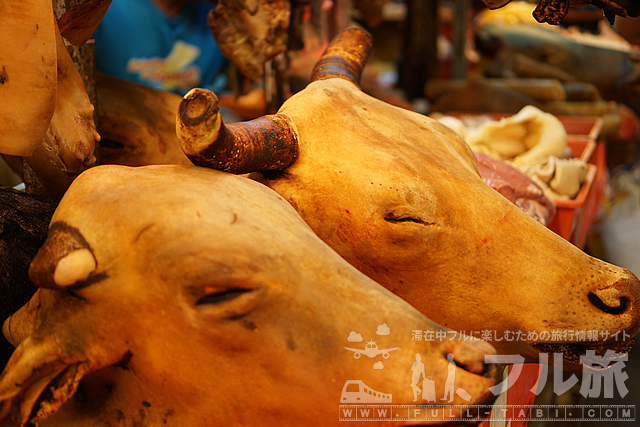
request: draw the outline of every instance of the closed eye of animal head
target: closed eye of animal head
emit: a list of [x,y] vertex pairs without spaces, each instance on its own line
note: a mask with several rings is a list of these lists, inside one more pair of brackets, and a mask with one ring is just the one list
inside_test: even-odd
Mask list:
[[211,291],[211,293],[207,293],[196,301],[194,305],[207,305],[205,304],[218,305],[233,300],[245,294],[255,291],[257,289],[237,288],[232,288],[219,291]]
[[201,313],[218,318],[234,320],[241,318],[256,309],[266,294],[266,287],[247,279],[241,279],[230,277],[230,278],[211,281],[204,285],[198,285],[196,280],[186,287],[185,291],[194,309]]
[[394,210],[388,213],[384,216],[384,220],[390,223],[394,224],[413,223],[425,226],[429,226],[436,225],[435,222],[426,220],[417,213],[409,210],[397,209],[399,210]]

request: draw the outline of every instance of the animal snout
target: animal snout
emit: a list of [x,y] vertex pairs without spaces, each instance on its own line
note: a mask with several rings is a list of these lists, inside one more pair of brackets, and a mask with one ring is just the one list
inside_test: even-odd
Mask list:
[[444,357],[455,363],[457,367],[465,370],[471,373],[489,378],[495,377],[496,373],[500,372],[499,367],[495,364],[485,364],[485,355],[496,355],[496,350],[489,343],[479,340],[471,341],[446,341],[439,347]]
[[620,315],[634,311],[640,294],[640,282],[637,277],[626,269],[627,277],[619,278],[615,283],[608,287],[601,289],[594,290],[588,294],[588,298],[591,304],[603,312],[612,315]]

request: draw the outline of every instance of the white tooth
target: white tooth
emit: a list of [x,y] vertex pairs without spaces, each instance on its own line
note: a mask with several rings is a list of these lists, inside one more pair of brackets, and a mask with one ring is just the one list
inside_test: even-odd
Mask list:
[[53,278],[56,285],[63,287],[69,286],[81,280],[86,280],[89,276],[96,268],[96,262],[92,253],[87,249],[80,249],[68,254],[59,261],[56,267]]

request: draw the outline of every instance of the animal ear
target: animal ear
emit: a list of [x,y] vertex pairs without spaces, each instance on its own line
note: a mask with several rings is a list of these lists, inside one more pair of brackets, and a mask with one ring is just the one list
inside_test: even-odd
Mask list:
[[35,331],[36,326],[41,322],[39,308],[41,304],[41,298],[42,294],[39,288],[29,301],[5,321],[2,328],[2,332],[6,339],[15,347],[16,347]]
[[41,421],[54,413],[68,400],[73,396],[82,377],[90,371],[90,364],[88,358],[81,354],[76,352],[69,353],[60,348],[59,341],[50,336],[40,337],[32,335],[22,342],[15,351],[0,378],[0,423],[7,422],[11,425],[23,425],[29,422]]

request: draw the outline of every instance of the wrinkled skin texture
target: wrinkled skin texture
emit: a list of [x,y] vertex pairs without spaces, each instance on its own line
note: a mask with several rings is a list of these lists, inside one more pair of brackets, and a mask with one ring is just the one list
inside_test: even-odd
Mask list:
[[[482,364],[484,356],[494,351],[483,341],[412,342],[412,329],[441,329],[410,306],[360,273],[322,243],[289,205],[268,188],[245,178],[195,167],[155,166],[134,169],[121,166],[100,166],[85,172],[73,183],[53,216],[49,239],[31,264],[30,276],[41,288],[31,301],[5,323],[3,332],[10,341],[19,346],[0,379],[0,412],[9,411],[10,420],[26,422],[35,403],[36,419],[55,413],[38,426],[177,425],[340,425],[337,410],[343,385],[347,379],[361,379],[378,391],[393,392],[393,404],[411,403],[410,367],[419,352],[429,375],[436,381],[436,393],[443,396],[448,364],[445,356],[452,351],[458,364],[455,383],[473,396],[472,403],[485,403],[493,397],[486,388],[495,384],[496,366]],[[374,338],[386,347],[401,347],[384,362],[384,370],[372,370],[372,359],[355,359],[345,346],[364,348],[364,344],[345,341],[351,331],[359,331],[366,340],[382,322],[387,322],[392,335]],[[95,258],[94,271],[86,270],[70,288],[59,285],[64,260],[82,249]],[[78,265],[66,275],[79,273]],[[456,396],[455,404],[465,404]]]
[[[452,329],[463,331],[486,329],[497,332],[499,338],[506,331],[541,332],[561,329],[611,331],[626,330],[632,337],[638,328],[639,317],[636,306],[640,284],[632,273],[588,256],[531,218],[484,183],[479,174],[473,154],[462,138],[434,120],[386,104],[370,97],[346,80],[331,79],[313,83],[284,104],[279,113],[291,119],[299,135],[300,156],[297,162],[282,173],[264,173],[264,182],[290,202],[318,235],[355,267],[409,302],[429,317]],[[503,342],[493,342],[500,354],[518,354],[537,361],[536,342]],[[575,363],[580,349],[568,349],[565,353],[565,368],[581,369]],[[618,307],[619,314],[608,314],[590,302],[589,295],[599,297],[608,307]],[[623,350],[622,342],[591,343]]]
[[60,199],[72,181],[79,173],[95,164],[95,144],[101,139],[95,128],[93,117],[94,108],[89,99],[82,78],[76,69],[66,47],[59,30],[56,24],[55,29],[55,35],[57,58],[57,82],[55,108],[44,137],[33,153],[24,159],[37,175],[50,197]]
[[287,31],[289,26],[290,10],[290,2],[283,0],[220,0],[216,8],[210,11],[208,18],[209,25],[222,53],[237,66],[243,75],[255,81],[259,81],[263,78],[265,62],[286,50],[287,44]]

